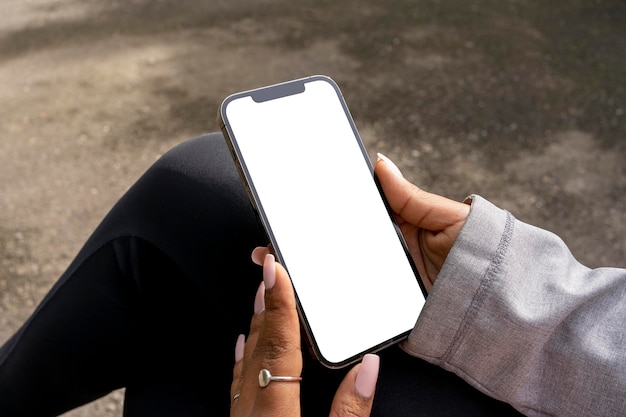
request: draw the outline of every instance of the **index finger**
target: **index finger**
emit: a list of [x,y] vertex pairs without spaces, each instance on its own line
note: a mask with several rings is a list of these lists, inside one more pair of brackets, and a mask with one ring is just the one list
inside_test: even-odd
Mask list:
[[[263,264],[263,273],[265,285],[265,309],[263,313],[263,324],[257,341],[253,361],[258,364],[258,372],[262,369],[266,369],[273,376],[289,376],[300,377],[302,370],[302,357],[300,340],[300,328],[294,293],[287,271],[277,262],[272,254],[266,254]],[[270,407],[278,415],[290,415],[282,413],[288,410],[278,410],[279,407],[291,407],[295,404],[299,408],[300,383],[296,381],[272,381],[265,387],[261,387],[257,395],[258,404],[262,407]]]
[[300,359],[298,367],[289,366],[284,371],[301,372],[300,328],[294,292],[288,273],[281,264],[277,263],[273,255],[266,254],[263,265],[263,275],[265,286],[265,301],[264,322],[261,330],[258,344],[259,348],[264,350],[264,357],[268,360],[275,357],[281,360],[276,365],[281,367],[287,363],[284,359],[285,355],[296,356]]

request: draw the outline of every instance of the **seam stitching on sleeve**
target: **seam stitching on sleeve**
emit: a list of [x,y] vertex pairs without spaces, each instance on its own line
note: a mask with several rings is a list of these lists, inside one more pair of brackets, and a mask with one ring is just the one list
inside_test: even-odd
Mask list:
[[469,330],[470,324],[479,313],[488,294],[494,278],[497,274],[504,260],[506,251],[511,241],[514,225],[514,217],[507,211],[505,211],[507,217],[503,233],[495,253],[466,312],[461,322],[461,325],[454,336],[450,345],[442,357],[442,362],[448,362],[455,353]]

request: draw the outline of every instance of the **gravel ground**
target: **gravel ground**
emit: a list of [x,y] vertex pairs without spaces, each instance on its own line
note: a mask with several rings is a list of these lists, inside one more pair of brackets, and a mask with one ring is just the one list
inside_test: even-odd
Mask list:
[[[396,161],[407,177],[426,189],[457,199],[475,192],[510,210],[519,218],[560,234],[583,263],[626,267],[626,5],[622,0],[553,2],[525,0],[375,1],[258,1],[140,0],[103,2],[94,0],[5,0],[0,3],[0,209],[0,343],[26,319],[113,203],[156,158],[178,142],[217,129],[215,113],[221,99],[232,92],[313,74],[328,74],[339,83],[369,150],[383,152]],[[121,416],[123,393],[121,389],[98,401],[70,412],[66,416]]]

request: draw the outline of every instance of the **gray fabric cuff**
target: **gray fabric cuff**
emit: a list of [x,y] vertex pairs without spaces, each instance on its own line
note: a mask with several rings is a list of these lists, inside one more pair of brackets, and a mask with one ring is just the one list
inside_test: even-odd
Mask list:
[[506,244],[505,239],[510,236],[506,229],[512,227],[512,216],[507,212],[497,207],[480,196],[472,195],[466,200],[471,202],[471,209],[467,219],[445,262],[429,295],[423,310],[412,332],[402,346],[409,354],[421,357],[435,364],[440,364],[446,361],[453,355],[469,324],[480,309],[484,296],[489,293],[490,279],[501,261],[502,253]]

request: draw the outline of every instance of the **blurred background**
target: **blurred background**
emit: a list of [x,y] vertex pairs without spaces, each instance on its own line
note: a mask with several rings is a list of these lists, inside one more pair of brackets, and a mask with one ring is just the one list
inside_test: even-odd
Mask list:
[[[29,315],[107,211],[148,166],[172,146],[191,137],[217,130],[216,111],[222,99],[233,92],[315,74],[327,74],[338,82],[372,158],[379,151],[394,159],[408,178],[425,189],[459,200],[474,192],[511,211],[522,220],[558,233],[581,261],[589,266],[626,266],[626,3],[622,0],[572,0],[556,2],[533,0],[390,0],[386,1],[172,0],[3,0],[0,4],[0,182],[0,343],[7,339]],[[123,391],[119,390],[66,416],[121,416]]]

